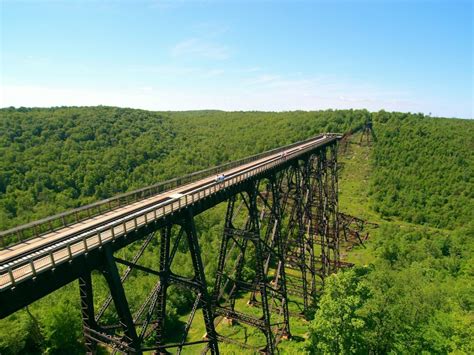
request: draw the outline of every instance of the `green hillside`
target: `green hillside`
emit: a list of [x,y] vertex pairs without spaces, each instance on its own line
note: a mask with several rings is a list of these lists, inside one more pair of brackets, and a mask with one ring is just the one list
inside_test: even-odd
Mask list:
[[324,131],[345,131],[365,122],[368,112],[361,111],[290,112],[286,113],[201,111],[187,112],[155,112],[107,107],[90,107],[92,108],[0,109],[0,210],[0,230],[56,213],[74,207],[191,172],[230,161],[303,139]]
[[440,228],[453,229],[468,224],[474,217],[472,202],[474,195],[473,183],[474,149],[474,125],[471,120],[433,119],[419,115],[387,114],[382,112],[374,115],[375,124],[378,140],[375,146],[372,163],[374,168],[371,192],[374,210],[386,217],[395,217],[410,222]]
[[[320,299],[314,320],[308,323],[298,318],[291,319],[296,338],[279,345],[284,353],[308,352],[317,353],[474,353],[472,330],[474,325],[473,250],[473,153],[474,122],[465,120],[431,118],[410,114],[358,111],[285,112],[280,113],[206,111],[178,112],[155,112],[107,107],[90,108],[0,109],[0,230],[6,228],[172,177],[246,156],[327,131],[345,132],[372,119],[377,140],[370,146],[359,146],[359,135],[352,136],[348,151],[340,160],[345,164],[340,177],[341,210],[380,224],[365,245],[342,253],[345,258],[357,264],[353,269],[330,278]],[[0,322],[0,354],[37,353],[83,353],[77,283],[73,283]],[[225,206],[218,206],[197,218],[202,243],[210,247],[202,249],[207,281],[212,284]],[[168,317],[177,330],[190,307],[189,296],[175,290],[171,291]],[[137,272],[126,284],[132,308],[136,306],[154,280]],[[106,295],[105,285],[97,276],[96,307]],[[142,264],[153,267],[158,262],[151,251],[142,257]],[[190,272],[191,266],[183,253],[177,255],[183,267],[183,273]],[[131,257],[137,246],[119,252],[126,258]],[[246,351],[224,345],[224,353]],[[191,335],[200,336],[203,329],[196,329]],[[105,318],[113,323],[113,312]]]

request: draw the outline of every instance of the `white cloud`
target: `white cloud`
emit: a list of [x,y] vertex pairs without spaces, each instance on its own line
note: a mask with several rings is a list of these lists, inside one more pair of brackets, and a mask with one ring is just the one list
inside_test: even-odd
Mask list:
[[206,78],[211,78],[219,76],[221,76],[226,72],[222,69],[213,69],[209,70],[202,72],[202,76]]
[[199,68],[195,67],[188,66],[166,65],[135,65],[128,67],[129,72],[138,73],[154,74],[166,76],[174,76],[172,77],[194,74],[200,70]]
[[191,38],[178,43],[171,49],[172,56],[177,57],[197,57],[215,60],[224,60],[230,58],[230,51],[228,47],[220,44],[197,38]]
[[128,70],[133,73],[144,73],[148,76],[154,74],[160,77],[168,77],[176,79],[178,77],[184,77],[207,78],[219,76],[223,75],[225,72],[225,70],[220,68],[215,68],[211,69],[203,67],[193,66],[164,65],[153,66],[146,65],[136,65],[128,67]]
[[258,72],[262,70],[262,68],[257,66],[253,66],[255,67],[251,67],[240,70],[241,72],[246,73]]
[[264,74],[258,76],[254,78],[249,79],[244,82],[249,85],[262,85],[274,83],[279,81],[282,78],[278,75],[274,75]]

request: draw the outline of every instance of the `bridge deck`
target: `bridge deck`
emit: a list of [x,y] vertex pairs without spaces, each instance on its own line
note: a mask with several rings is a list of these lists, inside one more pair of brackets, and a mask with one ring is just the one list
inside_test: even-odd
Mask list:
[[118,208],[58,230],[0,250],[0,292],[13,287],[25,280],[36,277],[39,273],[56,268],[57,266],[118,239],[140,228],[177,211],[200,200],[241,182],[255,175],[284,163],[318,147],[332,143],[338,138],[333,135],[327,135],[317,137],[300,145],[292,147],[285,151],[285,157],[280,153],[273,154],[240,166],[224,171],[225,180],[221,182],[215,182],[215,176],[210,176],[139,201]]

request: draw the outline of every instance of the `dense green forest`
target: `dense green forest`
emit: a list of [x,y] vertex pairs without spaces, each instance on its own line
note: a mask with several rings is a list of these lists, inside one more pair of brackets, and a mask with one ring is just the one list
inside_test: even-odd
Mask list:
[[154,112],[107,107],[85,108],[19,109],[0,109],[0,210],[0,230],[74,207],[208,167],[213,166],[306,138],[319,132],[332,131],[343,132],[365,121],[369,113],[364,111],[289,112],[284,113],[200,111],[190,112]]
[[[345,132],[372,119],[377,140],[369,147],[360,147],[355,136],[347,154],[340,159],[345,163],[340,180],[342,192],[341,210],[371,218],[380,225],[364,248],[357,248],[346,256],[350,259],[358,253],[360,262],[352,269],[330,277],[317,303],[314,320],[308,323],[292,319],[303,332],[303,340],[283,342],[280,349],[285,353],[398,353],[473,353],[474,299],[474,278],[473,171],[474,166],[473,151],[474,123],[470,121],[432,118],[418,115],[357,110],[277,113],[202,111],[180,112],[155,112],[107,107],[0,110],[0,230],[77,206],[203,168],[246,156],[327,131]],[[83,353],[77,283],[73,283],[0,322],[0,354],[38,353]],[[206,275],[211,285],[215,274],[215,251],[219,245],[225,206],[218,206],[198,217],[197,224],[201,236],[200,242],[210,246],[202,251]],[[125,285],[132,309],[154,283],[153,279],[137,271]],[[180,327],[179,318],[191,308],[188,295],[175,289],[170,291],[169,324]],[[106,294],[104,279],[96,277],[97,306]],[[360,178],[350,170],[367,172],[368,183],[356,190],[351,187]],[[144,265],[154,267],[158,261],[149,251],[141,258]],[[181,253],[177,256],[185,274],[191,271],[190,261]],[[124,258],[131,257],[138,246],[134,245],[120,252]],[[355,204],[347,200],[347,191],[361,202]],[[113,321],[114,314],[105,314],[106,320]]]
[[374,115],[378,140],[373,156],[374,172],[371,192],[374,202],[374,210],[380,212],[382,216],[394,216],[413,223],[451,229],[465,225],[474,218],[474,210],[471,205],[474,195],[472,169],[474,165],[474,124],[469,120],[454,120],[432,119],[417,115],[389,114],[380,112]]

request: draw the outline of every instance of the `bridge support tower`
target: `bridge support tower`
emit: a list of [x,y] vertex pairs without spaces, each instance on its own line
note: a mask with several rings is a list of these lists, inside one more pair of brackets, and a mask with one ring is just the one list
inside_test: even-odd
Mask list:
[[[283,217],[281,206],[281,183],[284,179],[282,174],[271,175],[268,179],[253,182],[248,185],[246,192],[238,197],[233,195],[228,202],[225,224],[224,233],[220,249],[214,294],[216,317],[224,317],[232,322],[238,322],[255,327],[262,331],[266,339],[266,344],[260,347],[260,352],[273,354],[276,345],[280,339],[290,337],[290,330],[287,293],[286,286],[284,248],[281,230]],[[243,312],[236,310],[236,299],[246,293],[251,294],[247,305],[253,308],[248,312]],[[235,343],[233,339],[220,335],[218,339]],[[259,189],[260,184],[266,184],[266,190],[262,193]],[[259,312],[259,316],[254,315]]]
[[[153,232],[148,235],[131,262],[113,256],[110,250],[104,249],[104,265],[100,271],[106,280],[110,293],[96,315],[94,311],[92,279],[90,271],[85,272],[79,280],[83,325],[87,353],[94,354],[97,349],[97,343],[104,343],[116,351],[132,354],[140,354],[144,351],[152,351],[157,354],[166,354],[171,349],[176,349],[179,354],[184,346],[202,344],[213,354],[218,354],[217,338],[213,322],[213,315],[211,299],[207,291],[207,287],[198,239],[192,211],[188,210],[185,215],[170,222],[158,232]],[[181,289],[191,291],[194,295],[193,305],[179,342],[172,343],[166,342],[166,310],[168,289],[174,284]],[[138,270],[159,278],[140,307],[132,314],[128,304],[123,285],[133,270]],[[137,264],[140,258],[152,241],[159,234],[159,266],[156,270]],[[198,309],[202,310],[206,333],[201,341],[186,342],[189,330],[194,319],[195,314]],[[181,275],[177,272],[179,265],[172,266],[178,249],[187,250],[193,264],[193,275]],[[119,324],[113,325],[101,326],[99,321],[113,301]],[[126,266],[125,270],[120,277],[116,263]],[[154,339],[154,345],[150,345],[150,339]]]
[[[203,345],[203,351],[218,354],[218,342],[225,341],[246,346],[218,328],[220,322],[235,323],[257,328],[263,333],[266,342],[257,348],[262,353],[273,354],[281,340],[291,337],[289,299],[292,294],[302,303],[300,314],[307,317],[313,309],[314,300],[328,275],[336,271],[339,265],[338,188],[337,144],[331,144],[286,162],[278,169],[267,171],[221,193],[220,202],[227,201],[224,229],[219,252],[213,292],[209,295],[194,218],[193,206],[166,218],[160,225],[150,225],[135,238],[141,244],[132,260],[128,261],[114,255],[112,249],[103,246],[101,267],[96,271],[104,277],[110,293],[98,310],[94,310],[93,278],[90,270],[85,270],[79,281],[84,334],[88,353],[96,353],[98,343],[103,343],[119,352],[140,354],[144,351],[152,351],[157,354],[165,354],[174,350],[179,354],[185,346]],[[174,287],[194,296],[191,309],[179,340],[171,342],[167,324],[167,309],[169,291]],[[143,302],[137,309],[130,309],[127,299],[124,284],[134,271],[144,272],[153,278],[153,284]],[[187,341],[190,328],[200,309],[206,333],[201,340]],[[192,274],[184,274],[175,261],[178,250],[191,258]],[[138,264],[146,250],[157,253],[154,267]],[[198,208],[202,211],[216,204],[210,200]],[[242,308],[242,297],[248,297],[248,304]],[[110,319],[116,319],[118,324],[111,324]],[[109,320],[103,324],[105,313]],[[113,302],[115,311],[109,307]]]

